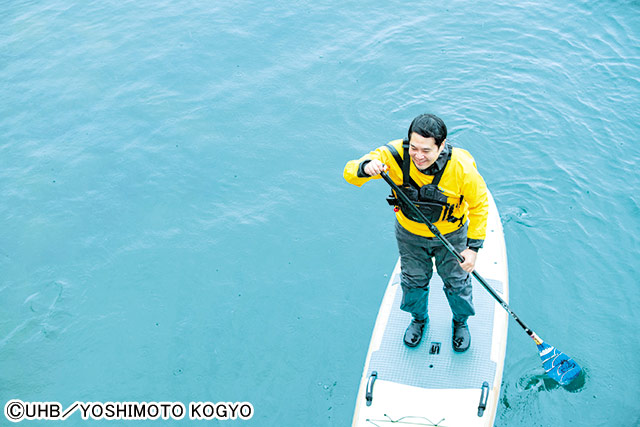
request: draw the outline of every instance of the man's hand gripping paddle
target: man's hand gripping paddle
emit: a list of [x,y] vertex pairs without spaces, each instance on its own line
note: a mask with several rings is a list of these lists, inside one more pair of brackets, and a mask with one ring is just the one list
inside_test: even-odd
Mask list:
[[[472,274],[489,293],[492,297],[498,301],[501,305],[515,320],[536,343],[545,370],[548,376],[563,386],[567,385],[579,376],[581,372],[581,367],[571,358],[554,347],[546,343],[528,327],[524,323],[510,308],[507,304],[485,280],[474,270]],[[429,229],[442,243],[461,263],[465,260],[436,227],[432,224],[391,179],[385,172],[381,172],[381,176],[392,188],[398,198],[402,199],[405,204],[412,207],[414,212]]]

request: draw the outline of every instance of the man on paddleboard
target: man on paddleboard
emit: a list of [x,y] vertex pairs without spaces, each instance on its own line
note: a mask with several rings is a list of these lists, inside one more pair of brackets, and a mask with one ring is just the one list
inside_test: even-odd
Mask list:
[[482,246],[485,238],[489,204],[486,184],[477,170],[474,159],[466,150],[451,146],[446,139],[447,129],[441,118],[431,114],[424,114],[415,118],[410,125],[407,139],[393,141],[376,149],[357,160],[348,161],[343,173],[347,182],[360,186],[371,179],[380,178],[380,172],[386,172],[420,210],[438,229],[464,258],[464,262],[460,263],[431,232],[426,224],[422,223],[411,208],[393,194],[387,200],[396,207],[395,232],[401,260],[401,285],[403,293],[401,309],[412,314],[413,318],[404,335],[404,341],[407,346],[414,347],[420,343],[428,318],[428,294],[434,258],[438,273],[444,282],[444,290],[452,312],[452,343],[454,351],[463,352],[469,348],[471,339],[466,319],[475,314],[472,298],[472,283],[470,274],[474,269],[477,253]]

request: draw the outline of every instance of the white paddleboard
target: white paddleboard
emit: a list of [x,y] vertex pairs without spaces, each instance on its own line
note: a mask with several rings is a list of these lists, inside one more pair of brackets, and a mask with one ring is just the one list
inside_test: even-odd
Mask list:
[[[399,309],[402,293],[400,282],[400,262],[398,261],[386,289],[373,332],[358,393],[353,422],[353,427],[390,426],[439,426],[456,427],[493,426],[499,398],[507,338],[508,314],[474,278],[473,283],[473,298],[476,315],[469,318],[468,322],[471,335],[471,347],[464,353],[454,353],[451,342],[452,315],[443,290],[443,284],[437,273],[431,278],[429,300],[429,321],[421,342],[416,348],[409,348],[403,342],[404,331],[412,319],[410,314]],[[508,270],[503,230],[494,200],[489,193],[490,206],[484,247],[479,252],[475,270],[508,302]]]

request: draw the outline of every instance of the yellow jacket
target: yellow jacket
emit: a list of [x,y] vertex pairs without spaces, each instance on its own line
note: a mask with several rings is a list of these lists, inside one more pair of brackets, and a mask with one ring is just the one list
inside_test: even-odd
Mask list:
[[[448,199],[448,203],[458,204],[452,214],[457,217],[463,216],[469,220],[469,226],[467,234],[468,239],[483,241],[486,235],[486,227],[489,205],[486,185],[482,177],[477,170],[475,162],[470,153],[464,149],[453,147],[451,159],[447,165],[438,186]],[[348,161],[344,170],[344,177],[346,181],[359,187],[371,179],[379,179],[380,175],[373,177],[358,177],[358,170],[364,161],[376,159],[388,166],[388,175],[397,185],[402,185],[402,169],[397,163],[387,146],[382,146],[357,160]],[[426,225],[409,219],[398,209],[396,216],[399,223],[411,233],[427,237],[434,237]],[[418,170],[411,160],[410,165],[410,175],[419,186],[427,185],[433,180],[433,176],[425,174]],[[459,222],[452,223],[445,220],[440,220],[434,223],[441,233],[446,234],[457,230],[460,226]],[[402,140],[394,140],[390,144],[394,146],[400,157],[404,158]],[[463,195],[463,203],[458,203]]]

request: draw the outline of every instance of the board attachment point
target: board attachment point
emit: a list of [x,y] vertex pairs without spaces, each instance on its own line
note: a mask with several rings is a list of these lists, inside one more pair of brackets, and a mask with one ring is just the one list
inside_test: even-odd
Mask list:
[[482,385],[480,400],[478,407],[478,417],[482,417],[486,408],[488,400],[489,392],[489,386],[488,382],[484,381]]
[[367,406],[371,406],[372,402],[372,398],[373,388],[375,381],[377,378],[377,371],[373,371],[371,374],[367,383],[366,392],[366,404]]
[[439,342],[432,342],[431,345],[429,352],[429,354],[436,355],[440,353],[441,343]]

